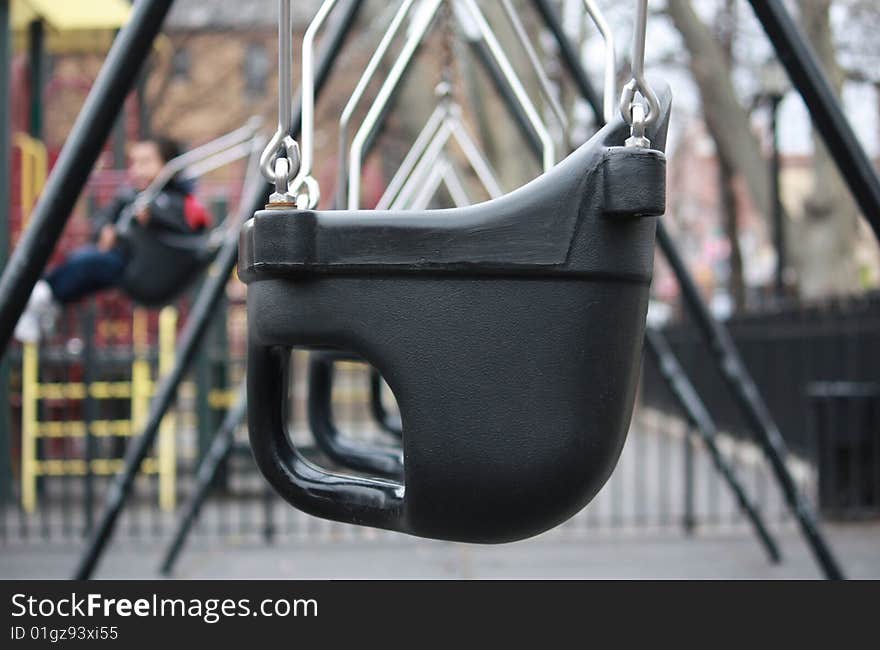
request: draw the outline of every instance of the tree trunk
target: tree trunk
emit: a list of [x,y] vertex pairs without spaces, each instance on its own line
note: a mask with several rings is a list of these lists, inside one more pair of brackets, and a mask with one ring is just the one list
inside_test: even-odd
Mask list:
[[[798,268],[802,295],[806,298],[817,298],[851,293],[857,290],[859,277],[855,257],[858,235],[858,211],[836,167],[819,134],[814,129],[813,190],[803,203],[803,219],[798,228],[797,250],[793,251]],[[830,0],[813,0],[801,4],[801,23],[813,46],[839,98],[845,76],[836,59],[830,22]]]
[[745,308],[746,300],[742,251],[739,242],[738,208],[734,182],[735,174],[733,170],[729,169],[722,159],[719,163],[720,200],[724,222],[724,229],[730,245],[729,270],[730,275],[728,289],[735,306],[736,311],[741,311]]
[[736,93],[729,68],[726,64],[724,50],[712,30],[701,21],[694,11],[689,0],[668,0],[667,11],[675,26],[682,36],[690,55],[690,68],[700,93],[706,125],[716,145],[718,155],[726,167],[742,175],[756,208],[766,216],[770,216],[772,195],[767,162],[762,153],[759,141],[752,132],[748,111],[741,105]]
[[[739,208],[735,185],[736,170],[729,167],[723,158],[719,158],[719,178],[721,211],[723,216],[725,233],[730,245],[728,290],[738,313],[745,308],[746,298],[742,252],[739,239]],[[717,28],[727,70],[731,71],[733,67],[733,50],[738,21],[736,0],[725,0],[724,12],[719,16]]]

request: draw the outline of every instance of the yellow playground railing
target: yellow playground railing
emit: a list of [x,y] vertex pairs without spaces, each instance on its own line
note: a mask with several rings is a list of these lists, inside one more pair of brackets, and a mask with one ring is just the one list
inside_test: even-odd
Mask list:
[[[132,335],[134,350],[130,381],[112,382],[98,381],[90,383],[39,383],[39,347],[35,344],[23,345],[22,385],[21,464],[21,499],[24,512],[34,512],[37,506],[37,483],[40,476],[83,476],[89,473],[98,476],[113,475],[121,469],[124,461],[120,458],[94,458],[88,463],[82,459],[40,459],[38,439],[84,438],[87,434],[85,421],[64,421],[40,422],[39,417],[39,401],[52,399],[83,400],[90,396],[92,400],[123,399],[130,401],[130,420],[96,420],[89,423],[88,434],[95,437],[130,437],[137,434],[148,415],[149,405],[156,383],[153,379],[149,357],[148,320],[145,310],[136,309],[133,316]],[[160,508],[169,512],[176,506],[176,425],[174,413],[170,413],[163,419],[155,457],[146,459],[141,469],[144,473],[158,475]],[[172,370],[175,362],[175,346],[177,323],[177,309],[168,306],[159,313],[158,373],[160,377]]]
[[20,132],[15,135],[15,145],[19,148],[21,156],[20,193],[21,213],[22,217],[21,228],[25,227],[32,211],[46,182],[48,170],[48,156],[46,148],[42,141]]

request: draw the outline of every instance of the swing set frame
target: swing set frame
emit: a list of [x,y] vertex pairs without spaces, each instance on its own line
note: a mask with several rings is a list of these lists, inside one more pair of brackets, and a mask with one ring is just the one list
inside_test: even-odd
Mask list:
[[[129,23],[119,34],[41,195],[22,239],[5,266],[0,282],[0,349],[6,351],[13,331],[33,288],[42,273],[68,219],[69,208],[79,196],[141,67],[158,35],[174,0],[141,0],[136,3]],[[880,180],[848,121],[817,58],[781,0],[750,0],[753,10],[808,109],[851,192],[879,239],[880,235]],[[843,578],[843,572],[819,530],[813,512],[797,493],[784,462],[785,449],[778,431],[746,371],[725,326],[712,317],[661,222],[658,240],[681,284],[686,305],[712,346],[716,361],[752,425],[822,570],[828,578]],[[216,260],[217,270],[202,287],[180,340],[175,366],[159,383],[147,420],[126,458],[124,470],[118,474],[104,511],[74,576],[80,579],[92,576],[139,469],[159,431],[159,425],[199,347],[237,258],[237,237],[227,237]],[[533,0],[534,6],[559,45],[561,59],[568,68],[580,93],[589,102],[601,124],[603,115],[600,99],[583,69],[550,0]],[[336,9],[340,16],[331,29],[316,75],[318,91],[337,57],[361,7],[361,0],[349,0]],[[242,207],[243,214],[254,212],[264,204],[270,188],[262,182],[250,187]]]

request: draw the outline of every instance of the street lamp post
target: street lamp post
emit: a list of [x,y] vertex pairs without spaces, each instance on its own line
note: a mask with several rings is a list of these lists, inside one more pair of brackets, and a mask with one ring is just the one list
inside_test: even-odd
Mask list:
[[771,177],[773,237],[777,259],[774,285],[776,297],[783,297],[786,292],[786,270],[787,266],[785,217],[781,194],[781,156],[779,136],[779,108],[789,89],[789,84],[784,68],[773,58],[761,68],[762,95],[769,109],[771,141],[771,160],[770,167]]
[[783,98],[781,95],[773,95],[768,98],[771,122],[771,139],[772,145],[771,166],[774,236],[774,245],[777,255],[777,260],[775,276],[775,288],[777,296],[783,296],[785,292],[785,271],[787,262],[785,228],[781,194],[781,160],[778,125],[779,106]]

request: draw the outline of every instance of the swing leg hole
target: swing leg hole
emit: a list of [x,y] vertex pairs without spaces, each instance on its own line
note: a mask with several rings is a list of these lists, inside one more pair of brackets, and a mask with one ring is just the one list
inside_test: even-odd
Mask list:
[[362,525],[398,530],[403,506],[404,482],[331,472],[306,459],[289,432],[288,423],[291,369],[291,348],[259,345],[251,341],[249,348],[249,420],[252,424],[249,428],[251,438],[259,431],[264,444],[252,445],[256,462],[269,482],[291,505],[315,516],[343,521],[355,520]]
[[[307,410],[309,426],[317,448],[343,472],[352,470],[373,476],[403,480],[403,451],[400,445],[401,435],[399,417],[386,409],[382,394],[384,382],[377,370],[368,365],[364,374],[364,360],[351,353],[323,352],[311,352],[309,360]],[[358,439],[341,431],[337,425],[340,413],[346,413],[345,424],[361,427],[362,432],[369,427],[368,410],[372,415],[378,428],[395,436],[397,445],[377,440],[375,435],[360,435]],[[369,394],[359,398],[357,393],[369,388]]]

